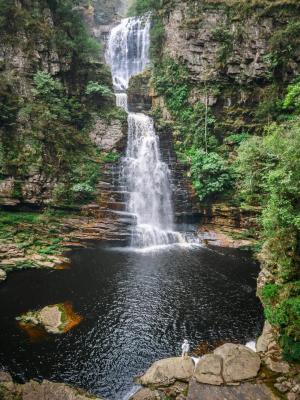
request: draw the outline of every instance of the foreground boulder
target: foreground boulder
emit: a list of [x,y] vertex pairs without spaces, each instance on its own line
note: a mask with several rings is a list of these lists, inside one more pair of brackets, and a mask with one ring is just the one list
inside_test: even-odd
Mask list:
[[222,361],[222,376],[225,383],[232,383],[237,382],[256,377],[260,368],[261,362],[260,357],[253,351],[245,346],[236,344],[227,343],[222,346],[218,348],[214,351],[214,355],[221,357]]
[[78,389],[62,383],[56,383],[45,380],[41,383],[32,380],[24,384],[18,384],[14,383],[10,375],[6,373],[0,372],[0,396],[1,400],[16,400],[14,399],[23,400],[103,400],[102,398],[94,396],[80,389]]
[[149,385],[160,386],[168,386],[172,384],[177,380],[186,382],[190,380],[193,374],[194,370],[194,363],[192,359],[188,358],[175,357],[157,361],[153,364],[139,380],[139,383],[145,386]]
[[195,369],[194,375],[197,381],[197,382],[215,385],[220,385],[223,383],[222,372],[222,358],[217,355],[212,354],[208,354],[201,358],[197,365]]

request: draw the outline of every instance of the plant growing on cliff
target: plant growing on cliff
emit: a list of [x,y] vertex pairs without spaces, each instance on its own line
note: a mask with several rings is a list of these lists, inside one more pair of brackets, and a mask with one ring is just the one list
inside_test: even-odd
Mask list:
[[[265,315],[270,322],[280,328],[281,340],[285,356],[289,359],[300,361],[300,293],[299,286],[300,272],[299,268],[300,258],[300,207],[299,203],[300,193],[300,118],[295,116],[293,120],[278,124],[273,123],[267,129],[264,137],[252,137],[241,145],[238,158],[240,177],[240,186],[245,202],[254,202],[262,207],[261,225],[264,244],[260,257],[265,265],[270,266],[276,277],[276,285],[268,285],[264,287],[261,296],[265,309]],[[290,107],[294,104],[290,102],[293,96],[289,96],[285,101]]]
[[98,94],[104,97],[113,97],[113,93],[111,89],[107,86],[93,81],[89,81],[86,88],[85,93],[88,95],[93,95]]
[[187,154],[191,165],[191,172],[194,186],[196,190],[200,200],[208,199],[217,194],[222,193],[228,190],[232,187],[233,177],[227,162],[218,154],[214,152],[206,153],[204,150],[192,148]]

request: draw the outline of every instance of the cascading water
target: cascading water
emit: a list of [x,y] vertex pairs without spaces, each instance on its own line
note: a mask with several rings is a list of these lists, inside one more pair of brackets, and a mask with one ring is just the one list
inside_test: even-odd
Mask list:
[[[173,219],[172,196],[170,182],[170,172],[167,164],[162,161],[159,146],[159,139],[155,131],[153,121],[150,117],[140,113],[128,113],[128,137],[126,156],[123,161],[123,178],[129,193],[127,204],[127,211],[135,215],[137,223],[132,236],[132,246],[137,247],[146,247],[176,243],[182,241],[181,235],[173,230]],[[127,90],[130,77],[143,71],[149,63],[150,29],[150,16],[123,19],[119,25],[112,29],[108,43],[108,47],[106,55],[107,61],[111,66],[117,105],[123,108],[128,112]]]

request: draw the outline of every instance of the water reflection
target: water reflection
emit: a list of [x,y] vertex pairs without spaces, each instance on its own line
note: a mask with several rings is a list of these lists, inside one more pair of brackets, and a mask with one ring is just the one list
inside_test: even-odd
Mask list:
[[[181,341],[186,336],[194,347],[203,341],[214,342],[225,340],[237,340],[243,343],[254,338],[260,332],[262,321],[261,307],[255,295],[258,266],[235,250],[225,254],[198,247],[193,249],[175,247],[158,252],[141,253],[101,248],[77,251],[72,254],[72,269],[59,271],[29,271],[12,274],[6,284],[0,288],[0,364],[20,378],[43,378],[68,382],[105,396],[110,399],[120,400],[132,387],[132,377],[141,372],[158,358],[179,354]],[[80,325],[62,336],[50,337],[39,343],[30,343],[26,335],[16,327],[14,317],[22,312],[67,300],[73,302],[74,310],[85,318]]]

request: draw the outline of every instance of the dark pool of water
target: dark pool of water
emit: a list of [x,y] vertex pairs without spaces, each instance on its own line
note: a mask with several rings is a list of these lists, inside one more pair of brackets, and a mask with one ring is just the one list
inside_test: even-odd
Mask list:
[[[111,399],[120,400],[132,386],[132,377],[141,372],[157,359],[179,354],[183,338],[188,338],[194,347],[202,341],[237,340],[243,343],[256,337],[262,328],[262,309],[255,295],[258,266],[243,254],[237,251],[215,251],[203,248],[187,249],[174,247],[157,253],[137,253],[124,250],[99,248],[80,250],[72,252],[72,266],[71,270],[51,271],[24,271],[13,273],[9,276],[8,281],[0,286],[0,367],[8,370],[18,379],[37,378],[68,382]],[[33,344],[24,332],[18,328],[15,319],[18,314],[47,305],[71,300],[76,311],[85,317],[79,326],[61,336],[52,336]]]

